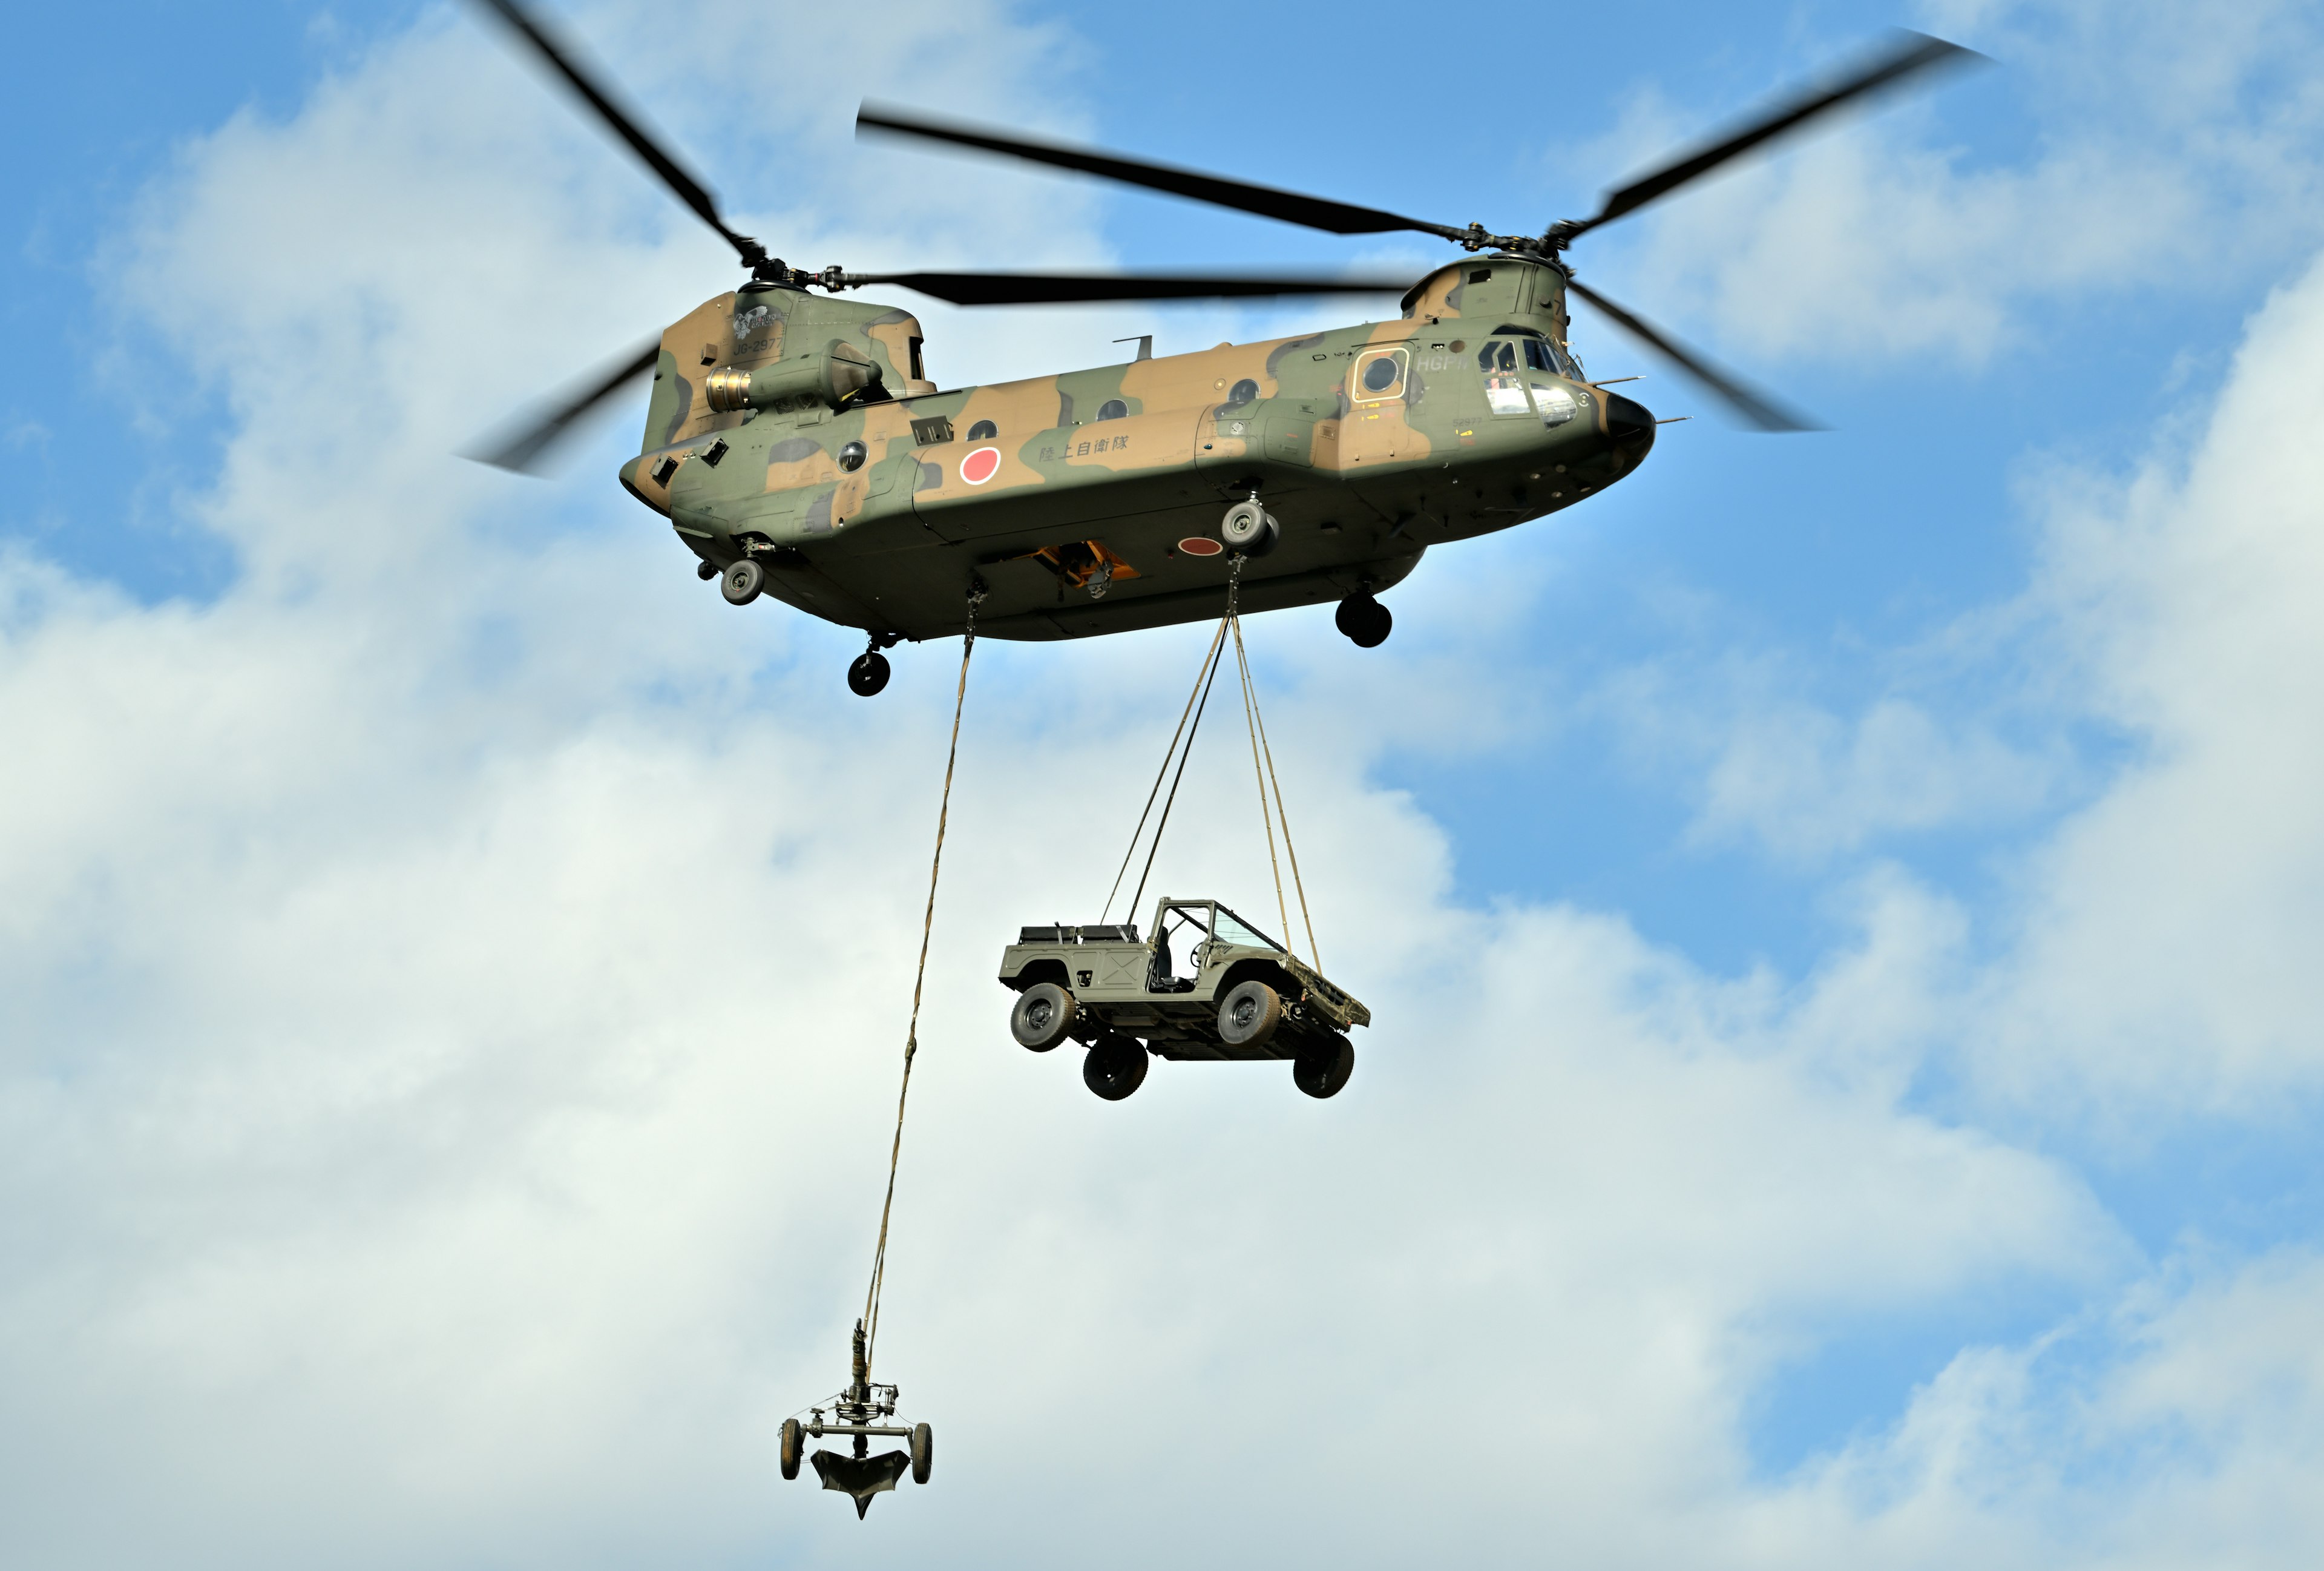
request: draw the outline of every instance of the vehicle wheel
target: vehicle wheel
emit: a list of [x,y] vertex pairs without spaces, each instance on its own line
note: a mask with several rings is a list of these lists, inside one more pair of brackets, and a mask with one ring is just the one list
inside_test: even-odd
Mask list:
[[1339,1093],[1351,1077],[1355,1057],[1351,1042],[1346,1037],[1335,1035],[1330,1043],[1308,1045],[1294,1058],[1293,1077],[1299,1090],[1313,1097],[1324,1100]]
[[1251,557],[1264,556],[1279,541],[1280,531],[1278,522],[1253,499],[1236,504],[1228,511],[1221,525],[1221,537],[1230,551]]
[[1335,615],[1335,624],[1342,633],[1360,648],[1373,648],[1386,641],[1392,628],[1392,614],[1369,593],[1347,597],[1341,602]]
[[890,674],[890,663],[884,655],[872,650],[858,657],[849,667],[847,679],[852,691],[862,697],[872,697],[881,692],[887,684]]
[[922,1423],[915,1426],[910,1437],[911,1473],[916,1483],[925,1484],[929,1482],[932,1470],[933,1433],[931,1426]]
[[1049,1051],[1067,1036],[1078,1014],[1077,1000],[1069,991],[1053,983],[1038,983],[1025,990],[1010,1011],[1010,1031],[1019,1045],[1037,1052]]
[[1111,1031],[1099,1039],[1084,1060],[1084,1081],[1095,1095],[1111,1102],[1124,1099],[1136,1091],[1145,1077],[1148,1065],[1147,1050],[1139,1040]]
[[698,562],[696,570],[698,578],[706,582],[719,578],[722,570],[714,563],[706,560]]
[[759,597],[765,586],[765,568],[754,559],[746,557],[724,569],[722,578],[722,594],[730,604],[746,605]]
[[1281,997],[1268,984],[1249,980],[1233,988],[1219,1006],[1218,1024],[1221,1037],[1231,1047],[1253,1047],[1264,1045],[1273,1037],[1284,1016]]
[[779,1462],[781,1476],[788,1481],[796,1479],[800,1469],[803,1443],[803,1428],[796,1419],[787,1419],[780,1428]]

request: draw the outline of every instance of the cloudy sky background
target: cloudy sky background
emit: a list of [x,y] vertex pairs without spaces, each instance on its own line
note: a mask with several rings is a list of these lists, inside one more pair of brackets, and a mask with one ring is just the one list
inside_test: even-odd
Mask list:
[[[1587,275],[1830,420],[1816,437],[1746,435],[1600,322],[1580,327],[1588,365],[1675,415],[1643,475],[1554,521],[1434,554],[1394,596],[1396,636],[1357,652],[1314,610],[1251,624],[1327,966],[1375,1008],[1350,1090],[1318,1104],[1275,1072],[1165,1065],[1120,1106],[1008,1041],[992,961],[1019,922],[1093,913],[1205,633],[977,652],[891,1269],[881,1371],[940,1432],[938,1482],[853,1512],[773,1470],[775,1423],[839,1384],[877,1207],[956,651],[907,648],[876,703],[839,680],[860,641],[770,605],[735,613],[612,479],[638,412],[609,414],[550,484],[518,482],[446,456],[500,417],[731,283],[727,255],[456,7],[265,0],[221,16],[113,0],[27,19],[0,105],[10,138],[0,643],[0,1559],[23,1567],[818,1566],[862,1551],[985,1566],[1527,1562],[1615,1566],[2305,1566],[2324,1524],[2324,1194],[2313,1161],[2324,1081],[2324,23],[2296,4],[1682,5],[1660,21],[1486,5],[1449,30],[1386,5],[1199,14],[917,2],[862,10],[595,4],[563,11],[754,231],[805,265],[1426,264],[1434,255],[851,142],[849,113],[867,95],[1037,127],[1452,221],[1534,226],[1898,21],[1944,32],[2005,62],[1590,239]],[[922,313],[945,384],[1104,362],[1130,332],[1170,353],[1337,319],[1334,308]],[[1198,759],[1161,878],[1263,909],[1265,855],[1225,732]]]

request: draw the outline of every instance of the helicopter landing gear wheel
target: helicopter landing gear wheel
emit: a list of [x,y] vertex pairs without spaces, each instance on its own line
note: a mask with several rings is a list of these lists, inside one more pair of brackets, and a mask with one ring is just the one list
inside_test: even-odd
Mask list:
[[799,1473],[803,1446],[803,1428],[796,1419],[787,1419],[780,1428],[779,1462],[781,1476],[786,1480],[795,1480]]
[[933,1438],[932,1427],[925,1422],[915,1426],[910,1436],[909,1447],[912,1476],[916,1483],[926,1484],[930,1481],[933,1461]]
[[1089,1050],[1084,1067],[1084,1083],[1094,1095],[1110,1101],[1120,1101],[1135,1092],[1145,1078],[1148,1064],[1147,1050],[1139,1040],[1119,1033],[1108,1032]]
[[706,560],[698,562],[696,570],[698,578],[706,582],[721,577],[721,569],[714,563]]
[[1355,1061],[1352,1044],[1346,1037],[1335,1035],[1331,1042],[1305,1047],[1294,1059],[1293,1077],[1297,1088],[1313,1098],[1326,1099],[1337,1094],[1351,1078]]
[[1250,557],[1264,556],[1274,549],[1280,538],[1280,528],[1277,520],[1253,497],[1229,509],[1221,524],[1221,538],[1230,551]]
[[747,605],[759,597],[764,587],[766,578],[764,568],[754,559],[746,557],[725,569],[722,576],[721,592],[729,603],[738,605]]
[[1347,597],[1341,602],[1335,614],[1335,626],[1360,648],[1374,648],[1385,642],[1392,629],[1393,619],[1390,611],[1370,594],[1365,593]]
[[849,687],[857,696],[868,698],[879,694],[888,683],[890,674],[890,663],[882,653],[873,649],[858,657],[849,667],[847,678]]
[[1019,1045],[1037,1052],[1047,1052],[1059,1044],[1068,1034],[1077,1016],[1077,1002],[1073,993],[1055,983],[1038,983],[1024,991],[1010,1012],[1010,1030]]

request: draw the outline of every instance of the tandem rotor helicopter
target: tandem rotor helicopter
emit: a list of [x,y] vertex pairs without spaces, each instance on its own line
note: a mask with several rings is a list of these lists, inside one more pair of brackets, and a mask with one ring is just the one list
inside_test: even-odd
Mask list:
[[[515,0],[483,0],[684,203],[733,246],[750,276],[475,457],[527,471],[575,420],[650,371],[653,377],[641,452],[620,468],[622,485],[670,525],[733,605],[767,596],[869,636],[847,679],[867,698],[887,684],[887,647],[964,632],[1021,641],[1085,637],[1218,616],[1232,569],[1246,613],[1338,601],[1338,628],[1364,648],[1387,638],[1392,617],[1375,596],[1410,574],[1428,548],[1512,527],[1572,505],[1635,472],[1654,445],[1657,421],[1646,408],[1587,376],[1569,343],[1568,299],[1577,296],[1674,362],[1759,430],[1810,430],[1809,421],[1581,281],[1565,255],[1574,240],[1868,93],[1983,58],[1939,39],[1906,32],[1831,84],[1787,99],[1729,134],[1608,194],[1597,214],[1523,236],[1459,227],[1102,152],[865,106],[858,131],[1026,161],[1346,236],[1415,232],[1447,240],[1465,254],[1419,279],[801,271],[726,224],[715,200],[560,41]],[[926,374],[923,330],[908,310],[835,297],[863,285],[898,287],[964,306],[1388,292],[1400,295],[1399,318],[1277,340],[1119,364],[997,384],[942,389]]]

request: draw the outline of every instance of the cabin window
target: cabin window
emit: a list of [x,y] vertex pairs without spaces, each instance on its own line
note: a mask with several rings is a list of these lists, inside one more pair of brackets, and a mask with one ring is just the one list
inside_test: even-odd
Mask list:
[[997,437],[997,426],[991,420],[982,420],[973,424],[967,433],[967,439],[973,441],[991,439]]
[[841,448],[838,456],[839,467],[844,471],[853,472],[861,467],[869,454],[865,444],[859,440],[852,440]]
[[1397,348],[1370,353],[1358,359],[1355,373],[1356,384],[1361,390],[1356,402],[1380,401],[1398,396],[1403,391],[1406,350]]
[[1229,392],[1227,402],[1229,405],[1240,405],[1255,401],[1260,393],[1256,380],[1246,378],[1236,382]]
[[1478,354],[1478,363],[1480,370],[1489,373],[1497,370],[1514,374],[1517,367],[1516,347],[1508,342],[1489,342]]
[[1107,401],[1099,408],[1095,419],[1102,421],[1125,418],[1129,412],[1126,402],[1118,399]]

